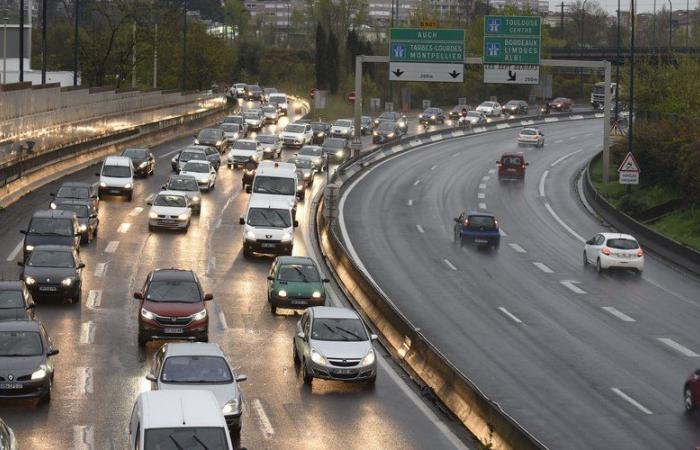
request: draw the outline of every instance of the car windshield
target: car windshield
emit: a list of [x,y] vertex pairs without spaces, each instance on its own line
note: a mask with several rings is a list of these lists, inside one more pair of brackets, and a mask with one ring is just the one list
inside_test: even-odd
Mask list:
[[256,137],[257,141],[263,144],[275,144],[277,140],[276,136],[270,135],[260,135]]
[[199,188],[196,179],[186,179],[178,178],[176,179],[171,179],[167,186],[168,190],[181,191],[199,191]]
[[86,199],[90,198],[90,193],[88,187],[67,186],[63,186],[57,191],[56,197],[67,198],[73,198]]
[[395,123],[386,121],[385,122],[381,122],[377,128],[378,130],[383,131],[388,131],[393,132],[395,128]]
[[290,282],[320,282],[320,277],[318,271],[314,265],[308,264],[285,264],[280,267],[277,278],[279,281]]
[[77,217],[82,218],[87,218],[89,214],[88,207],[87,205],[81,204],[57,203],[57,209],[59,210],[70,211],[75,212]]
[[233,144],[233,149],[242,150],[256,150],[257,148],[256,142],[250,141],[238,141]]
[[321,148],[319,147],[314,147],[304,146],[299,153],[299,155],[310,156],[320,156],[321,154]]
[[312,167],[312,163],[310,160],[306,159],[297,158],[293,158],[286,161],[293,164],[298,168],[307,169],[311,169]]
[[248,212],[248,217],[246,223],[251,226],[256,227],[283,228],[289,228],[291,225],[291,220],[290,211],[285,209],[263,208],[251,208]]
[[43,345],[39,333],[31,331],[0,331],[0,357],[9,357],[14,356],[18,357],[35,356],[43,355]]
[[249,90],[254,91],[258,91],[262,89],[257,85],[248,85]]
[[306,130],[304,125],[296,124],[291,124],[286,126],[284,130],[285,132],[296,133],[302,133]]
[[437,110],[433,108],[428,108],[422,113],[425,115],[429,115],[436,114],[437,112]]
[[161,381],[168,383],[231,383],[233,380],[233,376],[225,359],[217,356],[172,356],[165,359],[161,375]]
[[336,120],[333,125],[337,127],[344,127],[348,128],[352,126],[352,121],[348,120]]
[[242,116],[229,116],[224,119],[224,123],[230,123],[241,124],[244,120]]
[[175,428],[163,428],[145,429],[145,435],[144,450],[227,450],[229,447],[225,435],[224,427],[177,427]]
[[638,249],[639,245],[636,240],[629,239],[623,238],[613,238],[607,240],[607,246],[614,249],[631,250]]
[[554,103],[563,103],[567,101],[567,99],[565,98],[558,97],[553,100]]
[[283,103],[286,101],[286,97],[281,95],[271,95],[269,98],[269,102],[272,103]]
[[505,166],[518,166],[522,165],[522,160],[520,157],[516,156],[505,156],[507,157],[503,157],[501,163]]
[[324,148],[341,149],[345,147],[345,141],[344,139],[336,138],[332,138],[325,141],[324,140],[323,146]]
[[173,207],[179,207],[183,208],[187,206],[185,197],[180,195],[163,194],[157,196],[154,202],[154,206]]
[[277,110],[275,106],[267,105],[262,108],[262,111],[266,113],[276,113]]
[[322,132],[326,130],[326,125],[325,123],[321,123],[317,122],[315,123],[311,123],[311,126],[314,131],[318,132]]
[[34,267],[75,268],[75,261],[72,253],[67,251],[54,251],[38,249],[31,253],[27,266]]
[[235,133],[239,132],[240,128],[238,124],[230,123],[224,123],[220,125],[220,126],[223,131],[229,133]]
[[494,103],[490,102],[484,102],[479,106],[488,107],[493,107],[494,105]]
[[214,129],[204,129],[199,132],[198,137],[200,139],[217,139],[220,135],[220,130]]
[[468,228],[471,229],[492,230],[496,229],[496,221],[494,217],[488,216],[473,215],[468,217]]
[[252,191],[255,193],[261,193],[283,195],[296,195],[296,189],[294,178],[265,176],[256,176],[254,182]]
[[206,155],[201,151],[184,151],[180,154],[179,161],[182,162],[186,162],[192,160],[202,160],[202,161],[206,160]]
[[22,291],[13,291],[7,290],[5,291],[0,291],[0,309],[24,308],[24,297]]
[[190,162],[186,163],[183,169],[184,172],[205,173],[209,173],[209,165],[204,163],[198,162],[192,161],[194,162]]
[[190,280],[153,280],[149,286],[145,298],[150,301],[157,301],[168,302],[172,301],[190,303],[194,303],[201,302],[201,295],[197,283]]
[[313,326],[311,332],[311,338],[315,340],[330,341],[349,341],[356,342],[369,340],[366,332],[360,320],[355,318],[331,319],[333,318],[318,318],[313,321]]
[[379,119],[388,119],[393,120],[396,118],[394,113],[390,112],[384,112],[386,113],[382,113],[379,117]]
[[41,218],[35,218],[31,220],[28,232],[30,234],[42,234],[66,236],[72,236],[75,232],[72,221],[67,219]]
[[132,176],[130,167],[126,166],[108,165],[104,165],[102,171],[103,176],[119,178],[129,178]]
[[259,119],[259,113],[257,112],[246,112],[244,116],[249,119]]
[[520,134],[525,135],[535,135],[537,134],[535,130],[524,130],[520,132],[522,133]]
[[481,113],[476,111],[471,111],[467,112],[467,117],[481,117]]
[[122,156],[139,159],[146,159],[148,156],[148,151],[143,149],[126,149],[122,154]]

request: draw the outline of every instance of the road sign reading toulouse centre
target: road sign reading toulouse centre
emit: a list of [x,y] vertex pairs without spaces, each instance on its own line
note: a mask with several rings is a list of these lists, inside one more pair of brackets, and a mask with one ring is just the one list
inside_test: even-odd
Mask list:
[[391,28],[390,61],[395,62],[418,62],[441,63],[463,63],[464,57],[464,30],[452,29],[435,29]]
[[540,64],[541,18],[532,16],[486,16],[484,24],[484,40],[483,63],[509,64]]

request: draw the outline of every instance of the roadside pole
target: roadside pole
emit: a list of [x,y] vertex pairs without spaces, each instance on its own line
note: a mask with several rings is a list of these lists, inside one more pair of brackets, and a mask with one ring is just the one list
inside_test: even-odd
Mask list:
[[602,172],[603,183],[609,183],[609,178],[610,154],[609,150],[610,144],[610,115],[611,101],[610,96],[611,74],[611,63],[608,61],[604,61],[605,67],[605,73],[604,78],[605,84],[604,107],[604,123],[603,146],[603,168]]
[[353,141],[351,145],[351,157],[357,157],[360,155],[362,146],[361,139],[361,128],[362,96],[363,61],[367,58],[363,55],[356,56],[355,73],[355,91],[354,114],[354,128]]

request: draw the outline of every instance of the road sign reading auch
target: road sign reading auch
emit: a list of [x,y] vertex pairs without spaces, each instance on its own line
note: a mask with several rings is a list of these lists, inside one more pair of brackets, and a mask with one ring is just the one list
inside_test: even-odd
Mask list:
[[464,30],[450,29],[433,29],[391,28],[390,61],[395,62],[419,62],[442,63],[463,63],[464,57]]
[[529,16],[486,16],[484,23],[484,40],[483,63],[509,64],[540,64],[541,32],[541,18]]

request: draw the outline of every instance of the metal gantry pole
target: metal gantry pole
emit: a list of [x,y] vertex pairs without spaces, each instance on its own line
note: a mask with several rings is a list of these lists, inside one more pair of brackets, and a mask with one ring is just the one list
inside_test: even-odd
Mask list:
[[24,14],[25,4],[24,0],[20,0],[20,5],[19,28],[19,82],[24,82]]
[[353,157],[359,156],[361,149],[361,122],[362,100],[362,83],[364,55],[358,55],[355,59],[355,92],[354,115],[354,128],[352,148],[353,152]]
[[620,0],[618,0],[617,17],[617,50],[616,73],[616,85],[615,108],[615,121],[617,122],[619,118],[619,107],[620,73],[620,66],[622,61],[621,54],[621,26],[620,22],[621,18],[620,4]]
[[3,84],[7,83],[7,33],[8,11],[8,0],[5,0],[4,5],[4,11],[3,34],[3,63],[2,82]]
[[47,4],[47,0],[42,0],[42,60],[41,81],[42,85],[46,84],[47,60]]
[[132,25],[132,50],[131,73],[131,87],[134,88],[136,87],[136,22],[134,21]]
[[182,67],[182,83],[181,89],[183,92],[186,91],[187,81],[187,68],[186,64],[187,52],[187,0],[183,0],[183,30]]
[[154,41],[153,64],[153,88],[156,89],[157,87],[157,77],[158,55],[157,49],[158,41],[158,25],[156,22],[154,25],[155,30],[154,31]]
[[689,0],[686,0],[686,42],[685,46],[687,50],[689,47],[690,22]]
[[635,0],[631,0],[630,14],[631,20],[631,30],[630,53],[630,76],[629,99],[628,137],[628,151],[632,152],[633,148],[634,112],[634,102],[635,58]]
[[[609,153],[610,143],[610,115],[611,93],[610,89],[611,81],[611,64],[609,61],[605,61],[604,77],[605,85],[604,108],[604,122],[603,145],[603,183],[609,182],[610,162],[610,157]],[[616,117],[617,115],[617,109],[616,111]]]
[[74,20],[74,69],[73,85],[76,86],[78,85],[78,79],[79,57],[79,4],[80,0],[74,0],[75,4],[74,15],[75,15]]
[[673,21],[672,19],[673,9],[671,0],[667,0],[669,1],[670,8],[669,17],[669,30],[668,45],[669,49],[672,49],[672,41]]

